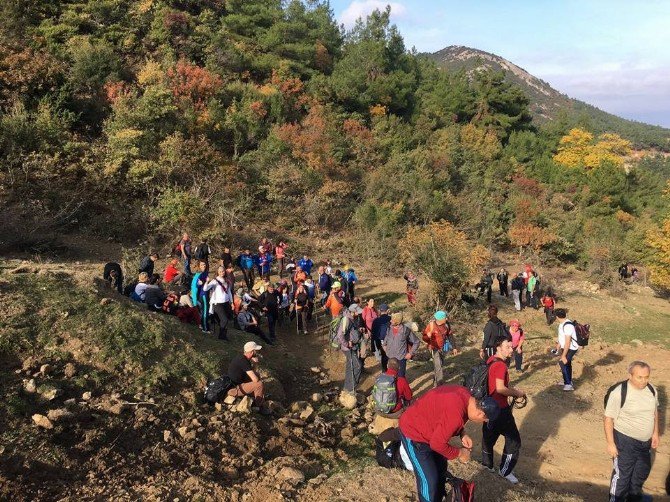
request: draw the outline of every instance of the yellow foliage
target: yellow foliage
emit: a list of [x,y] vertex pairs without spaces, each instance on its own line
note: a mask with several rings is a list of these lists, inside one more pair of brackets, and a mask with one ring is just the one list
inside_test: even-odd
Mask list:
[[146,86],[159,84],[163,82],[165,77],[165,74],[158,62],[148,60],[138,73],[137,79],[140,86]]
[[153,4],[153,0],[142,0],[138,3],[137,7],[137,11],[142,14],[146,13],[147,12],[152,8]]
[[508,235],[512,244],[518,246],[522,249],[525,247],[531,247],[536,253],[545,245],[555,241],[557,238],[555,234],[548,230],[530,223],[515,223],[509,228]]
[[279,93],[278,89],[274,86],[265,84],[265,85],[260,86],[258,89],[259,93],[264,96],[269,96]]
[[627,212],[620,209],[615,213],[615,215],[616,219],[622,224],[630,224],[634,222],[635,218],[634,216]]
[[475,153],[484,160],[493,160],[501,153],[501,145],[496,134],[492,131],[489,131],[479,128],[472,124],[467,124],[461,128],[460,135],[461,144],[469,150]]
[[574,128],[566,135],[561,138],[558,151],[554,157],[555,162],[568,167],[583,167],[587,169],[597,168],[604,162],[610,162],[618,166],[622,166],[626,156],[630,154],[631,148],[631,143],[616,134],[606,133],[599,136],[596,143],[592,134],[587,131],[578,128]]
[[371,106],[369,110],[371,117],[381,117],[386,115],[387,113],[387,107],[383,105],[379,104],[373,106]]
[[670,289],[670,217],[664,221],[660,227],[649,231],[646,240],[647,245],[652,248],[655,252],[651,258],[649,267],[651,275],[651,281],[652,283],[665,289]]

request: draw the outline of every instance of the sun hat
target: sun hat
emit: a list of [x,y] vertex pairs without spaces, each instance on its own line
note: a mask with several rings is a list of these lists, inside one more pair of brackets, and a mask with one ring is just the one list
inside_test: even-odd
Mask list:
[[254,350],[261,350],[262,346],[261,346],[257,344],[253,341],[250,341],[245,343],[243,350],[244,353],[253,351]]
[[362,314],[363,310],[364,309],[360,308],[358,304],[354,303],[348,307],[349,312],[355,313],[359,315]]

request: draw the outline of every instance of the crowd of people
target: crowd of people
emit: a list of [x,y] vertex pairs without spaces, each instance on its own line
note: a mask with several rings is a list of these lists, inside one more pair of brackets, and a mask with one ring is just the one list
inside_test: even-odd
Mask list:
[[[497,474],[514,485],[519,481],[514,471],[521,447],[521,437],[513,415],[515,404],[526,399],[526,392],[510,385],[509,368],[522,373],[525,336],[520,320],[501,321],[492,298],[493,281],[497,280],[500,297],[512,297],[516,311],[543,307],[548,326],[558,320],[556,347],[551,352],[558,357],[563,392],[573,392],[572,361],[582,347],[583,326],[568,318],[565,308],[556,308],[556,298],[550,287],[542,290],[538,273],[529,264],[509,281],[510,275],[504,267],[495,275],[486,268],[476,289],[486,295],[488,320],[484,326],[480,355],[486,376],[482,395],[462,385],[443,385],[445,357],[460,354],[447,311],[437,310],[422,331],[405,313],[356,296],[358,278],[353,268],[335,269],[329,260],[317,265],[306,253],[295,259],[289,256],[286,242],[275,244],[263,237],[254,253],[244,248],[235,259],[228,247],[223,248],[215,273],[210,272],[211,249],[206,240],[194,247],[187,233],[183,235],[162,275],[153,272],[159,255],[152,252],[139,263],[137,280],[126,283],[119,263],[107,263],[102,274],[110,286],[155,311],[179,316],[182,321],[197,324],[205,334],[213,333],[219,340],[228,340],[229,323],[273,346],[277,340],[276,325],[285,323],[299,335],[308,335],[322,315],[332,346],[343,352],[344,380],[340,401],[354,400],[366,357],[375,357],[381,369],[371,393],[379,414],[398,420],[397,445],[406,466],[415,473],[419,501],[443,500],[448,460],[470,461],[473,440],[463,431],[467,421],[482,423],[481,464],[494,473],[493,447],[502,435],[505,442]],[[658,400],[655,388],[648,382],[650,369],[646,362],[634,361],[629,368],[629,379],[612,387],[606,399],[605,430],[608,450],[613,459],[610,501],[642,500],[642,486],[650,471],[649,449],[658,447]],[[262,378],[257,370],[261,345],[248,340],[243,351],[230,362],[228,373],[232,385],[227,394],[233,397],[250,396],[258,413],[271,414],[265,403]],[[433,367],[433,389],[416,399],[406,378],[407,362],[414,358],[422,342],[430,354]],[[419,280],[410,271],[403,276],[407,282],[408,304],[415,304]],[[450,445],[453,436],[460,436],[461,448]],[[243,279],[236,281],[235,267]],[[280,280],[271,281],[273,270]]]

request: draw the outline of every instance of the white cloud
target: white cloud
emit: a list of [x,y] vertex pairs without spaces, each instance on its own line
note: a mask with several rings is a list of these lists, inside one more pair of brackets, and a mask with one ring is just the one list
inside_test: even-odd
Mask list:
[[339,21],[348,28],[352,27],[358,18],[364,18],[375,10],[383,11],[389,4],[391,8],[391,15],[392,19],[400,18],[407,14],[407,10],[405,6],[398,2],[388,2],[381,0],[355,0],[339,15]]

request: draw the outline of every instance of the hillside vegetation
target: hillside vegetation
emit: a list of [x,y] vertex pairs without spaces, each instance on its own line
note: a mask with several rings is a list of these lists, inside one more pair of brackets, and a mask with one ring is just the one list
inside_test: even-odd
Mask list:
[[495,250],[517,250],[525,257],[578,264],[607,282],[614,264],[622,261],[653,262],[660,274],[670,269],[670,258],[655,251],[669,239],[661,224],[668,215],[668,200],[662,197],[670,171],[670,161],[661,157],[629,161],[631,143],[614,134],[559,120],[547,128],[536,128],[525,92],[494,72],[441,71],[435,64],[408,51],[398,30],[389,23],[389,12],[376,12],[347,31],[340,30],[326,2],[243,0],[94,0],[86,2],[3,2],[0,12],[0,129],[2,249],[40,251],[52,247],[58,234],[76,226],[87,233],[126,242],[148,237],[164,243],[185,228],[197,235],[227,240],[237,230],[248,237],[251,229],[302,237],[300,242],[308,247],[313,236],[343,235],[342,246],[365,259],[398,262],[397,241],[428,225],[448,221],[470,241]]

